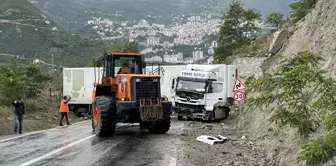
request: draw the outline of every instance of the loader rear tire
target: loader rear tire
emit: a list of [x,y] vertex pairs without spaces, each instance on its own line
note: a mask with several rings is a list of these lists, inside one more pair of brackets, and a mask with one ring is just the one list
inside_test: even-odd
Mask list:
[[115,133],[116,123],[117,123],[116,118],[116,102],[114,98],[115,97],[107,96],[97,96],[95,99],[93,109],[93,123],[94,131],[97,136],[111,136]]
[[150,133],[157,134],[163,134],[169,131],[171,122],[171,120],[170,116],[169,116],[164,119],[160,121],[154,122],[153,121],[150,125],[149,123],[149,127],[148,129]]

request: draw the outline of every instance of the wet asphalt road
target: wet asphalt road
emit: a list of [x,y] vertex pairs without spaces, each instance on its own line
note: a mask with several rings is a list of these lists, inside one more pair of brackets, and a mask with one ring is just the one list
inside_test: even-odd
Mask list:
[[120,124],[117,128],[115,135],[109,138],[100,138],[95,136],[92,131],[91,125],[89,121],[79,123],[68,126],[60,127],[44,131],[28,133],[21,135],[11,136],[4,138],[0,138],[0,165],[3,166],[24,166],[28,165],[45,166],[56,166],[60,165],[71,166],[84,166],[88,165],[111,166],[115,165],[120,166],[146,165],[151,166],[172,166],[177,165],[177,151],[178,141],[177,136],[183,126],[183,122],[173,121],[170,131],[166,134],[160,135],[149,134],[148,130],[140,130],[138,124]]

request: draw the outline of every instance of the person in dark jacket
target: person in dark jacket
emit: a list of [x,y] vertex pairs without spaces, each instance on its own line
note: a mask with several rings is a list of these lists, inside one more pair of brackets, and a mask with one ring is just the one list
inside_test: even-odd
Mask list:
[[20,98],[17,99],[19,100],[15,100],[12,104],[15,108],[15,123],[14,134],[18,133],[17,132],[17,128],[19,127],[19,134],[22,134],[22,126],[23,116],[25,113],[25,107],[23,101],[23,100],[20,96]]

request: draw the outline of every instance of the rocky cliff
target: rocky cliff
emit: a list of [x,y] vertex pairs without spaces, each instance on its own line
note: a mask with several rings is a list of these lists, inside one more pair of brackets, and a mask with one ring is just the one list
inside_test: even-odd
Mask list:
[[336,64],[336,18],[336,0],[324,0],[318,2],[313,10],[304,19],[293,25],[288,21],[283,28],[274,33],[272,40],[268,39],[269,47],[265,48],[268,52],[267,56],[263,55],[258,57],[246,57],[237,59],[232,63],[240,66],[240,76],[244,77],[248,77],[253,75],[258,76],[262,75],[262,72],[270,68],[276,67],[280,60],[279,54],[289,57],[293,56],[305,47],[311,51],[320,54],[325,60],[322,68],[326,69],[332,72],[336,72],[335,62]]
[[[285,57],[289,57],[293,56],[306,46],[311,52],[318,53],[325,59],[325,61],[322,68],[329,70],[331,72],[335,72],[336,52],[336,16],[336,0],[320,0],[310,14],[309,14],[302,20],[295,25],[289,25],[284,27],[281,31],[284,32],[288,32],[283,34],[282,38],[279,42],[283,44],[283,45],[280,51]],[[265,61],[264,65],[268,67],[276,66],[280,59],[275,56]]]
[[[262,49],[267,49],[269,54],[263,57],[246,57],[238,59],[233,63],[240,66],[240,77],[247,77],[253,75],[260,76],[265,70],[276,67],[281,59],[278,55],[281,54],[285,57],[293,57],[302,49],[307,48],[313,52],[321,55],[326,60],[320,67],[327,70],[332,74],[335,74],[336,50],[336,0],[320,0],[315,7],[305,18],[294,25],[289,22],[281,29],[275,33],[273,39],[268,41],[270,47]],[[285,166],[290,165],[299,165],[296,162],[296,157],[298,153],[298,144],[300,140],[297,136],[297,131],[290,128],[282,131],[272,125],[268,120],[271,109],[270,112],[263,111],[259,112],[254,111],[243,114],[240,118],[239,125],[247,130],[256,141],[259,146],[263,146],[267,154],[267,162],[271,165]]]

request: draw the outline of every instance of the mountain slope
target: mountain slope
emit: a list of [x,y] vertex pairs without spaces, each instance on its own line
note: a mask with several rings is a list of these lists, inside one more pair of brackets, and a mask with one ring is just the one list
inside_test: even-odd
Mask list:
[[[184,15],[206,13],[219,16],[225,11],[232,0],[211,0],[207,1],[199,0],[126,0],[56,0],[58,1],[50,0],[31,0],[32,3],[41,10],[46,12],[52,18],[67,28],[72,30],[75,32],[79,31],[87,22],[90,16],[108,18],[109,20],[120,21],[128,21],[146,19],[151,22],[168,24],[171,23],[173,18],[177,16],[181,17]],[[275,11],[280,11],[286,14],[290,11],[288,5],[294,1],[292,0],[284,0],[280,1],[276,0],[242,0],[242,2],[246,4],[246,7],[253,7],[260,11],[264,16],[270,12]]]
[[43,13],[26,0],[2,0],[0,3],[0,56],[3,61],[5,55],[15,55],[25,59],[31,60],[35,58],[49,62],[51,62],[51,54],[54,54],[55,65],[56,64],[68,66],[69,65],[85,65],[89,63],[90,57],[95,55],[100,50],[100,46],[98,42],[94,42],[69,33],[55,23],[54,21],[47,19]]

